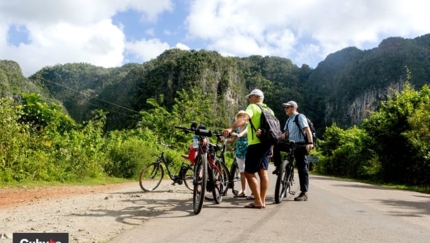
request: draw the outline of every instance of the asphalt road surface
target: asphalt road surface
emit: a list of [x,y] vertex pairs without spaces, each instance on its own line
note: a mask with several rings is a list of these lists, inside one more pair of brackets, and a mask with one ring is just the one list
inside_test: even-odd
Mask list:
[[[192,200],[182,201],[171,210],[150,220],[139,226],[118,236],[109,242],[115,243],[134,242],[173,242],[177,243],[196,242],[331,242],[430,242],[430,195],[407,191],[388,189],[366,184],[320,176],[311,175],[310,182],[309,200],[305,202],[297,202],[293,200],[294,196],[290,195],[280,204],[274,204],[274,197],[275,177],[271,176],[269,194],[265,209],[250,209],[243,207],[251,201],[240,198],[233,198],[231,192],[224,198],[222,203],[218,205],[210,201],[205,201],[200,215],[194,215],[192,208]],[[299,194],[299,189],[298,177],[296,173],[296,183],[293,188]]]

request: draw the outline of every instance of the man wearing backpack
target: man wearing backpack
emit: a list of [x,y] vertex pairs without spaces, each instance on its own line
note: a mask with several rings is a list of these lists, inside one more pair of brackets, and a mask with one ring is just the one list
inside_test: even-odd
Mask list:
[[[307,153],[313,148],[313,137],[308,124],[307,119],[304,115],[297,112],[298,104],[294,101],[290,101],[282,104],[284,108],[286,113],[289,117],[286,123],[284,128],[284,132],[282,136],[282,140],[286,138],[289,140],[293,140],[298,145],[307,145],[304,147],[296,147],[294,154],[298,171],[300,184],[301,194],[293,200],[298,201],[306,201],[308,198],[309,176],[306,157]],[[281,164],[282,160],[280,152],[283,151],[287,151],[287,144],[282,142],[274,146],[273,158],[276,169],[272,174],[278,174],[278,166]]]
[[[262,115],[262,109],[257,105],[260,105],[266,111],[271,111],[264,103],[263,105],[264,95],[260,89],[254,89],[246,96],[249,100],[249,104],[245,111],[245,114],[235,121],[230,127],[223,130],[223,135],[226,136],[234,130],[235,128],[244,126],[249,120],[257,130],[255,132],[249,124],[247,133],[248,143],[248,148],[245,161],[245,176],[254,197],[254,202],[244,206],[247,208],[253,208],[260,209],[265,208],[265,203],[267,191],[269,187],[269,180],[267,172],[270,155],[272,152],[272,145],[269,143],[262,143],[259,138],[262,134],[260,128],[260,119]],[[260,180],[260,188],[259,185],[255,173],[258,173]]]

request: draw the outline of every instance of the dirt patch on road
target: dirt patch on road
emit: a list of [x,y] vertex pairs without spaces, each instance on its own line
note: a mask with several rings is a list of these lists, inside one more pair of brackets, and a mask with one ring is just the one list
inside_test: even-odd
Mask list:
[[96,186],[64,186],[12,189],[0,189],[0,243],[12,243],[12,233],[23,232],[33,233],[54,232],[64,232],[69,233],[70,242],[104,242],[121,233],[142,224],[151,218],[156,216],[181,204],[190,204],[192,192],[182,185],[172,186],[168,180],[162,182],[155,192],[145,193],[141,190],[137,182]]
[[87,186],[60,186],[50,187],[22,188],[0,188],[0,208],[4,208],[14,206],[30,203],[40,200],[44,200],[48,199],[57,198],[57,199],[76,195],[81,195],[95,193],[99,193],[111,190],[122,187],[124,184],[108,184],[110,185]]

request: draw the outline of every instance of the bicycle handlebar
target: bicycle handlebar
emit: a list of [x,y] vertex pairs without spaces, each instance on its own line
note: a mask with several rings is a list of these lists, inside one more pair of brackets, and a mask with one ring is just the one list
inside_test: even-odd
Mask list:
[[186,133],[194,133],[196,135],[200,136],[204,136],[211,137],[212,135],[212,131],[205,129],[195,128],[197,129],[185,128],[186,127],[175,126],[175,128],[179,129],[185,132]]
[[306,144],[298,144],[293,140],[290,140],[286,141],[281,141],[284,143],[288,144],[289,146],[297,148],[306,147]]

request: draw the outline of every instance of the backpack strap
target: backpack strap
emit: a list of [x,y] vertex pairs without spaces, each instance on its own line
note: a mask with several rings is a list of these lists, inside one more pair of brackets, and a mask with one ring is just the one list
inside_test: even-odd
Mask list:
[[[257,130],[254,126],[252,122],[252,120],[250,117],[249,121],[251,126],[252,136],[254,139],[254,132],[258,131]],[[261,110],[263,114],[264,112],[263,107],[259,104],[254,104],[257,105]],[[270,109],[268,106],[267,108],[270,110]]]
[[[301,135],[302,133],[302,135],[306,142],[306,137],[305,133],[299,123],[299,116],[302,114],[298,113],[297,114],[295,118],[294,116],[294,124],[295,122],[297,126],[299,129]],[[287,129],[288,127],[288,122],[287,124]]]
[[254,127],[254,126],[251,120],[251,119],[250,117],[249,122],[251,126],[252,136],[254,139],[254,131],[258,130]]
[[301,114],[299,113],[298,113],[295,118],[294,121],[299,129],[300,132],[305,140],[306,142],[306,138],[305,134],[298,121],[298,119]]

